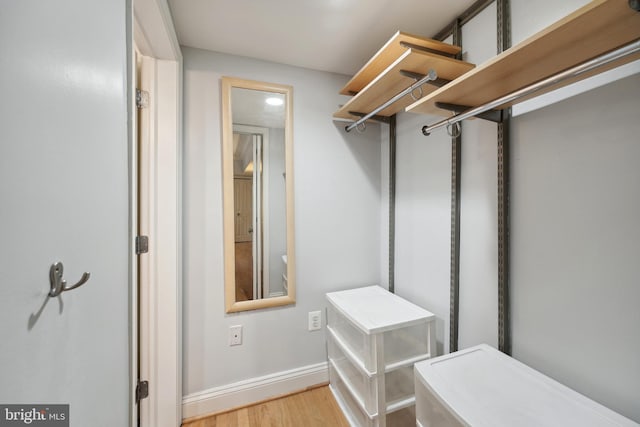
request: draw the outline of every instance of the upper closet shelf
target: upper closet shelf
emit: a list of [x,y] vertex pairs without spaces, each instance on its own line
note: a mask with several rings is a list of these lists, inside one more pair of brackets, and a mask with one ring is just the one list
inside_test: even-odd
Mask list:
[[[458,47],[435,41],[398,32],[351,80],[339,93],[355,95],[334,114],[334,118],[357,120],[363,115],[374,111],[395,97],[399,97],[375,115],[388,117],[400,111],[424,94],[430,92],[472,69],[474,65],[451,58],[461,51]],[[437,75],[437,79],[424,86],[414,84],[429,74],[432,69]],[[397,96],[403,91],[407,91],[413,84],[416,88],[402,96]]]
[[354,95],[358,93],[391,64],[396,61],[398,57],[404,53],[407,47],[416,47],[442,55],[454,57],[461,52],[461,48],[456,46],[430,39],[398,31],[354,76],[341,90],[339,93],[345,95]]
[[432,68],[437,74],[437,79],[433,83],[424,85],[414,90],[413,95],[415,99],[408,95],[403,97],[389,106],[377,113],[377,115],[388,117],[404,109],[420,97],[437,89],[436,84],[443,84],[454,79],[472,69],[474,65],[465,62],[439,55],[408,48],[392,63],[376,77],[356,95],[345,104],[333,115],[337,118],[350,119],[356,120],[359,116],[353,116],[350,112],[368,113],[411,85],[416,81],[416,76],[426,76]]
[[[484,106],[509,97],[516,92],[523,92],[523,96],[508,100],[491,108],[502,109],[514,104],[640,58],[640,53],[631,46],[623,56],[608,62],[596,62],[595,58],[604,58],[610,52],[640,40],[640,12],[633,10],[626,0],[595,0],[542,31],[507,50],[447,85],[438,89],[406,108],[409,112],[450,116],[452,111],[439,108],[443,103],[464,107],[475,107]],[[570,75],[568,71],[578,69],[592,60],[595,66]],[[451,124],[454,120],[447,120],[447,124],[440,121],[437,125]],[[565,72],[564,80],[555,79]],[[423,128],[423,133],[427,134],[425,128],[433,129],[436,125]],[[527,88],[535,88],[534,92],[528,94]],[[544,79],[549,84],[542,85]]]

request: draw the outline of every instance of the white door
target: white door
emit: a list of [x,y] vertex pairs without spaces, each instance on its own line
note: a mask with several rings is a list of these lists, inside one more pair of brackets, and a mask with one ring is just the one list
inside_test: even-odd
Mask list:
[[242,177],[243,178],[234,177],[234,199],[235,221],[235,242],[251,242],[253,237],[254,225],[252,199],[253,179]]
[[[70,426],[127,426],[130,420],[130,234],[127,56],[130,46],[127,24],[130,4],[124,0],[6,0],[0,7],[0,340],[0,404],[70,404]],[[84,286],[49,298],[49,267],[58,260],[64,263],[64,280],[71,286],[87,271],[92,275]]]

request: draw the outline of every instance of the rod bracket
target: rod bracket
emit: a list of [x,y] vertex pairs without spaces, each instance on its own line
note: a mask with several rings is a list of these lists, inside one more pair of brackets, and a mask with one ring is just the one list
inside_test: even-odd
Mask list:
[[[502,110],[489,110],[484,112],[480,113],[475,116],[476,117],[489,121],[497,123],[502,123],[504,116]],[[446,110],[451,111],[457,114],[465,112],[470,110],[474,107],[441,102],[436,102],[435,105],[437,108]]]
[[[390,122],[390,118],[386,116],[376,115],[372,115],[374,116],[369,117],[369,120],[372,120],[388,124]],[[367,115],[367,113],[358,112],[354,111],[349,111],[349,114],[355,116],[359,117],[363,117]]]
[[[411,78],[417,81],[427,76],[424,74],[418,73],[406,70],[399,70],[400,74],[406,77]],[[434,80],[427,81],[426,84],[428,84],[439,88],[451,82],[451,80],[445,79],[439,77]]]

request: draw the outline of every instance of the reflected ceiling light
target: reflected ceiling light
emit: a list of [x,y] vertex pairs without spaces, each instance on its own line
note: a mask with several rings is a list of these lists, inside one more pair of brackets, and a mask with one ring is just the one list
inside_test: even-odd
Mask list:
[[283,105],[284,101],[282,98],[274,97],[270,97],[271,98],[267,98],[265,101],[268,105],[277,106]]

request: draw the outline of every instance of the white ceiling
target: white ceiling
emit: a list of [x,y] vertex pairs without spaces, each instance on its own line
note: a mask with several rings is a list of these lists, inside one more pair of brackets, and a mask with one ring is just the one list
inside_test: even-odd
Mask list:
[[219,52],[228,53],[313,69],[351,75],[358,71],[379,48],[398,30],[424,36],[431,37],[446,26],[472,4],[475,0],[168,0],[180,44]]

